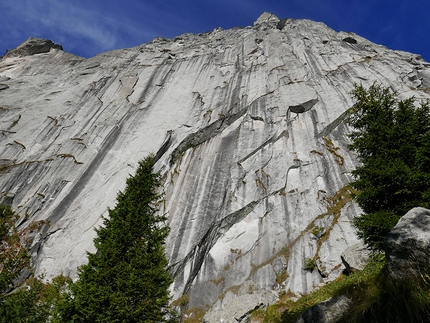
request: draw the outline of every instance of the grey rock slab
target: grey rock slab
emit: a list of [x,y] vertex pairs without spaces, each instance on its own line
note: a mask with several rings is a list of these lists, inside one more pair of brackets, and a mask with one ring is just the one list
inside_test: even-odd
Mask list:
[[276,22],[276,23],[280,21],[280,19],[276,16],[273,14],[268,12],[264,12],[254,23],[254,25],[257,25],[266,22]]

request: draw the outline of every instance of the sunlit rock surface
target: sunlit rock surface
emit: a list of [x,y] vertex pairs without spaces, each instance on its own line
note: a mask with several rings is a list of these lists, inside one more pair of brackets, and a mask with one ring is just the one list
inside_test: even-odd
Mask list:
[[[153,151],[157,156],[157,168],[163,175],[165,200],[162,211],[168,213],[171,230],[166,249],[176,278],[172,288],[175,299],[188,294],[188,307],[221,311],[232,303],[227,299],[246,297],[247,308],[252,308],[248,294],[238,292],[245,284],[259,296],[268,292],[276,296],[281,290],[304,293],[338,276],[341,270],[340,253],[358,241],[349,220],[361,212],[348,198],[350,173],[357,163],[353,154],[347,150],[349,129],[343,121],[354,103],[349,94],[356,82],[368,87],[375,82],[395,89],[401,97],[415,96],[418,100],[430,98],[430,65],[417,55],[387,49],[352,33],[336,32],[323,24],[306,20],[281,19],[265,13],[252,27],[214,30],[203,34],[185,34],[173,39],[159,38],[138,47],[108,52],[86,59],[72,55],[55,46],[37,53],[29,51],[6,55],[0,62],[0,189],[3,202],[11,203],[21,216],[21,228],[36,220],[46,220],[46,226],[35,237],[32,249],[36,274],[45,273],[48,278],[61,273],[76,276],[76,267],[86,261],[85,250],[93,251],[94,227],[99,226],[108,206],[113,208],[117,192],[124,188],[126,178],[135,171],[137,162]],[[318,267],[312,271],[303,270],[304,262],[312,258]],[[261,306],[260,298],[254,297],[255,306]]]
[[388,234],[384,242],[384,248],[387,259],[387,263],[388,273],[391,279],[397,280],[401,279],[406,280],[420,280],[425,277],[429,269],[430,243],[430,210],[421,207],[417,207],[412,209],[402,216],[397,224]]

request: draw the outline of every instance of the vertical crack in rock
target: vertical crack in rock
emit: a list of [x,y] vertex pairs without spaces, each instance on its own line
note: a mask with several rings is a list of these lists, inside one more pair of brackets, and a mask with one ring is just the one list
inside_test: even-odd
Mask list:
[[168,59],[169,58],[165,58],[162,63],[163,64],[158,65],[150,75],[145,87],[141,93],[139,99],[138,98],[137,102],[142,102],[146,99],[147,93],[148,95],[149,90],[153,88],[155,84],[154,83],[155,78],[160,74],[160,70],[162,70],[164,66]]
[[196,132],[188,135],[172,152],[170,162],[171,168],[175,162],[180,155],[190,148],[195,147],[216,136],[233,123],[245,114],[248,108],[244,108],[239,112],[235,114],[223,117],[217,120],[208,126],[203,128]]
[[241,221],[249,214],[250,214],[259,203],[268,197],[278,193],[279,193],[280,189],[267,195],[256,201],[251,202],[242,208],[226,216],[222,219],[211,224],[208,230],[201,240],[188,254],[185,258],[178,263],[172,265],[173,270],[172,271],[174,277],[178,276],[184,269],[187,263],[192,259],[192,266],[189,277],[185,285],[183,294],[187,294],[195,278],[198,274],[203,263],[208,253],[222,235],[230,229],[235,224]]
[[160,148],[155,155],[154,159],[154,163],[156,163],[166,152],[169,148],[171,144],[171,142],[172,132],[168,130],[167,135],[163,143]]
[[[170,162],[170,166],[172,166],[176,160],[178,156],[190,148],[195,147],[216,136],[246,113],[249,106],[240,109],[240,91],[243,75],[242,68],[243,62],[240,62],[240,55],[238,54],[235,66],[237,70],[236,72],[237,78],[236,84],[230,97],[230,101],[228,111],[228,115],[222,117],[206,127],[194,133],[188,135],[172,152]],[[234,112],[237,106],[240,110],[234,114]]]
[[247,155],[238,161],[239,164],[244,162],[245,161],[250,158],[257,153],[262,149],[268,145],[276,142],[282,138],[284,137],[287,138],[289,137],[288,130],[284,130],[277,136],[274,135],[266,141],[251,152]]
[[316,138],[320,138],[328,136],[331,132],[339,126],[344,120],[350,116],[353,111],[355,107],[355,105],[345,111],[340,115],[333,121],[328,125],[321,131],[320,131],[316,137]]

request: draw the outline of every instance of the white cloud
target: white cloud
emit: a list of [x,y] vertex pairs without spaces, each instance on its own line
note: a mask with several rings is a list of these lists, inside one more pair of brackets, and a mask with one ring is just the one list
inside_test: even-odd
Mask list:
[[[34,35],[48,34],[50,38],[54,38],[56,42],[67,42],[73,39],[78,40],[83,38],[87,39],[86,43],[92,43],[94,48],[98,52],[114,48],[118,45],[120,36],[114,22],[99,14],[94,8],[86,7],[79,7],[76,1],[72,2],[48,0],[24,0],[14,1],[4,0],[0,5],[0,10],[7,16],[8,22],[7,28],[16,33],[18,29],[19,31],[27,33],[27,37]],[[61,44],[67,46],[67,44]]]

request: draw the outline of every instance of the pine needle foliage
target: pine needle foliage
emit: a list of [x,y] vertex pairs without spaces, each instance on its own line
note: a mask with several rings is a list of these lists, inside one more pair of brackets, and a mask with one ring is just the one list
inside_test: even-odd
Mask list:
[[27,280],[24,286],[6,296],[0,306],[0,323],[38,323],[49,322],[56,323],[56,305],[64,301],[65,290],[70,278],[61,275],[54,278],[51,283],[44,283],[38,278],[33,277]]
[[88,254],[88,263],[78,269],[79,279],[70,286],[71,296],[61,309],[63,322],[72,322],[113,323],[138,322],[169,322],[175,320],[175,316],[169,305],[170,298],[168,289],[173,280],[167,271],[168,261],[165,255],[164,243],[169,231],[168,227],[164,223],[167,217],[158,215],[156,206],[160,201],[162,196],[156,192],[159,185],[160,176],[153,172],[154,158],[150,156],[140,162],[135,175],[127,179],[125,191],[118,193],[116,208],[108,210],[108,217],[103,219],[105,224],[96,230],[97,235],[94,241],[97,252]]
[[414,98],[399,100],[393,91],[375,84],[368,89],[357,84],[351,95],[357,101],[347,122],[354,128],[350,136],[352,143],[349,148],[355,152],[362,164],[352,172],[355,179],[350,185],[359,192],[353,196],[365,213],[354,220],[354,224],[358,230],[358,234],[371,249],[382,249],[383,241],[386,235],[395,225],[400,217],[412,208],[417,206],[430,207],[430,110],[428,102],[416,105]]

